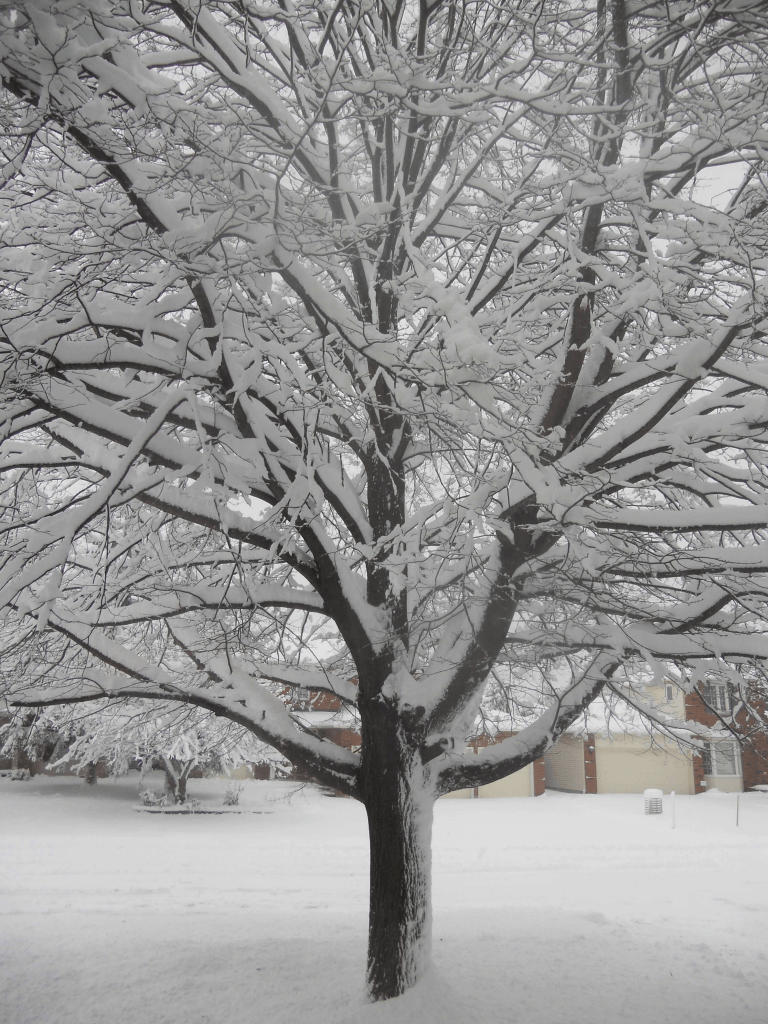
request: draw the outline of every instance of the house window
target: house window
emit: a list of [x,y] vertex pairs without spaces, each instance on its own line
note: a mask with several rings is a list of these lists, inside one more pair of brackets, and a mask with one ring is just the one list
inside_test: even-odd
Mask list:
[[667,703],[672,703],[674,699],[675,693],[675,688],[673,684],[665,684],[665,697]]
[[307,702],[310,698],[310,690],[305,687],[298,687],[295,692],[297,701]]
[[718,712],[725,713],[729,713],[733,710],[734,702],[733,690],[731,685],[715,684],[709,684],[702,685],[701,690],[702,696],[709,707]]
[[704,774],[712,776],[741,776],[742,772],[739,745],[733,741],[722,741],[705,743],[703,752]]

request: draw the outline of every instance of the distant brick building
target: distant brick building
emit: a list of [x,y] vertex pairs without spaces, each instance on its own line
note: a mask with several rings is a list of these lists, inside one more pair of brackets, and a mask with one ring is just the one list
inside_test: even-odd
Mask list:
[[[730,685],[712,683],[701,686],[701,696],[696,692],[685,695],[687,718],[711,728],[732,727],[737,734],[731,739],[727,738],[705,743],[703,754],[694,754],[694,766],[701,778],[696,791],[702,791],[713,786],[722,789],[747,790],[759,785],[768,785],[768,719],[765,702],[748,693],[746,703],[739,701],[739,696]],[[754,712],[749,711],[746,704],[750,705]]]
[[[335,694],[305,688],[287,687],[279,695],[295,718],[314,734],[353,751],[359,749],[361,739],[355,716]],[[310,782],[311,779],[295,767],[290,773],[290,777],[298,782]]]
[[686,694],[674,683],[649,688],[649,697],[659,710],[678,720],[693,721],[712,729],[734,728],[736,734],[704,740],[701,751],[680,745],[660,732],[638,725],[634,731],[574,733],[563,735],[544,757],[547,788],[566,792],[601,793],[641,792],[646,788],[658,788],[666,792],[694,795],[713,789],[729,792],[740,792],[758,785],[768,785],[768,718],[764,703],[749,700],[754,715],[739,703],[736,691],[720,684],[704,685],[701,696],[697,693]]

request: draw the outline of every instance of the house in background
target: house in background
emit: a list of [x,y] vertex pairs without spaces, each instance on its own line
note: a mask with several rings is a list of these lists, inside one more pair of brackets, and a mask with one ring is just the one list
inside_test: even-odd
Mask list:
[[[659,732],[650,732],[640,717],[612,719],[609,724],[594,711],[570,728],[542,758],[518,772],[489,786],[455,792],[451,797],[538,796],[548,790],[586,794],[609,793],[640,793],[648,787],[686,794],[695,792],[695,771],[689,751]],[[685,718],[683,692],[672,686],[648,689],[647,699],[666,714],[677,719]],[[479,736],[471,745],[476,749],[514,735],[514,731],[498,731],[493,737]]]
[[721,738],[705,743],[702,755],[694,755],[694,763],[700,762],[701,790],[715,788],[728,792],[740,792],[761,785],[768,785],[768,735],[765,730],[768,719],[764,702],[748,693],[748,702],[754,710],[754,715],[745,705],[731,685],[706,683],[700,687],[701,696],[696,692],[685,695],[686,717],[713,729],[732,728],[737,736],[733,738]]
[[[356,713],[333,694],[301,687],[287,687],[278,694],[285,703],[292,717],[297,724],[319,738],[328,740],[354,751],[359,750],[361,739],[359,731],[359,718]],[[299,782],[311,782],[310,778],[294,768],[288,770],[287,777]],[[335,791],[328,790],[328,795],[334,795]],[[356,683],[356,679],[350,680]]]
[[[575,725],[544,755],[547,788],[557,791],[601,794],[608,793],[640,793],[649,787],[691,795],[701,790],[697,786],[697,772],[691,751],[660,731],[651,729],[639,715],[630,714],[605,722],[594,711]],[[645,696],[646,701],[664,714],[679,721],[686,719],[685,694],[674,684],[648,687]]]
[[[601,720],[595,710],[571,727],[540,760],[517,773],[487,787],[456,792],[450,797],[536,796],[547,790],[587,794],[640,793],[650,787],[685,795],[697,795],[713,789],[737,793],[757,785],[768,785],[768,736],[765,731],[766,715],[761,729],[751,728],[746,712],[737,711],[734,724],[740,738],[715,737],[704,742],[701,753],[646,724],[639,715]],[[704,700],[695,693],[687,694],[672,681],[648,687],[644,699],[660,712],[679,722],[692,721],[721,732],[737,705],[733,690],[714,684],[702,690]],[[510,731],[500,731],[493,736],[479,736],[473,743],[475,750],[514,734]]]
[[361,741],[359,731],[359,717],[355,711],[342,703],[340,699],[333,694],[301,687],[284,688],[279,695],[286,704],[293,719],[301,726],[321,738],[327,739],[353,750],[358,749]]
[[544,756],[546,788],[555,791],[599,794],[612,793],[641,793],[648,788],[657,788],[666,793],[673,791],[690,796],[697,792],[696,772],[691,752],[663,734],[646,730],[634,732],[567,734],[561,737]]
[[680,744],[659,732],[651,731],[639,721],[623,728],[620,723],[611,723],[610,735],[606,729],[589,731],[595,722],[590,718],[587,727],[575,727],[558,741],[544,757],[547,788],[567,792],[598,793],[639,793],[648,788],[657,788],[667,793],[694,795],[715,789],[725,792],[741,792],[759,785],[768,785],[768,735],[765,730],[766,718],[764,706],[758,701],[751,702],[762,714],[762,722],[756,722],[737,702],[738,697],[733,688],[720,684],[703,684],[701,694],[686,693],[674,683],[666,682],[662,685],[648,688],[647,699],[659,710],[680,721],[692,721],[721,732],[730,724],[738,735],[712,738],[704,741],[701,752]]

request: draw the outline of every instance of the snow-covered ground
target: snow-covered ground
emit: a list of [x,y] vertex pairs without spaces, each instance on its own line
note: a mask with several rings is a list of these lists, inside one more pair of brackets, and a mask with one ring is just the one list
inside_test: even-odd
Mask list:
[[[39,778],[23,783],[0,779],[0,1017],[5,1024],[486,1024],[647,1024],[763,1024],[768,1014],[768,795],[742,794],[738,829],[735,796],[678,797],[673,831],[667,796],[663,816],[644,816],[642,796],[575,796],[550,793],[536,800],[441,801],[437,806],[434,848],[435,946],[433,976],[402,999],[374,1007],[363,1002],[362,985],[365,958],[367,859],[364,810],[350,800],[332,799],[280,783],[246,783],[240,803],[263,814],[172,816],[137,813],[135,778],[86,787],[80,780]],[[211,805],[221,801],[226,782],[193,780],[190,791]]]

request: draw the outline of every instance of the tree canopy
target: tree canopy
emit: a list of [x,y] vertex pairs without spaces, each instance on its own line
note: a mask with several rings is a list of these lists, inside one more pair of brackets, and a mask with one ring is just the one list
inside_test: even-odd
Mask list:
[[[764,658],[768,536],[766,355],[768,16],[760,0],[458,2],[453,0],[83,2],[36,0],[0,10],[4,182],[0,197],[0,363],[2,399],[0,599],[16,644],[33,631],[56,634],[57,682],[16,697],[27,703],[126,695],[179,699],[238,721],[317,779],[362,800],[375,817],[383,766],[415,793],[439,794],[502,777],[541,755],[605,686],[633,701],[636,681],[650,675],[759,672]],[[275,684],[333,692],[360,713],[360,755],[300,728],[275,692]],[[516,736],[471,757],[461,753],[493,669],[513,704],[534,713]],[[416,976],[378,974],[373,956],[373,995],[396,995]]]

